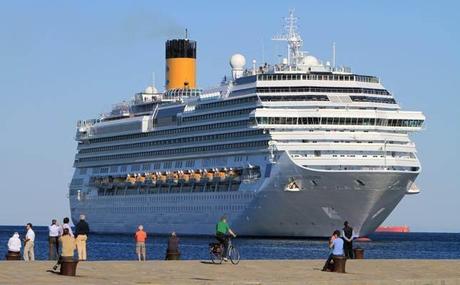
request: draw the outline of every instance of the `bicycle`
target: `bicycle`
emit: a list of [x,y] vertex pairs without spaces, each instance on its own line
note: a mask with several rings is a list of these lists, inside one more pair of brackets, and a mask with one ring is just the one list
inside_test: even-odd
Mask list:
[[[223,262],[224,258],[224,246],[222,243],[218,242],[216,243],[211,243],[209,244],[210,248],[209,247],[210,258],[213,264],[220,264]],[[231,263],[235,265],[239,263],[240,259],[240,254],[237,248],[232,244],[231,239],[232,238],[228,237],[228,258],[230,259]]]

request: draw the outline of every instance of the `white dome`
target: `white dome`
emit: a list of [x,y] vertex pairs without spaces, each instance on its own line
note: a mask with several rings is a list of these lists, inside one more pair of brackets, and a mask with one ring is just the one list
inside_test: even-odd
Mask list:
[[320,66],[321,64],[319,60],[315,57],[311,55],[308,55],[303,58],[303,64],[309,66]]
[[245,58],[243,55],[239,54],[233,54],[230,60],[230,66],[234,69],[242,69],[244,66],[246,62]]
[[153,86],[148,86],[144,91],[144,93],[149,94],[158,93],[158,90]]

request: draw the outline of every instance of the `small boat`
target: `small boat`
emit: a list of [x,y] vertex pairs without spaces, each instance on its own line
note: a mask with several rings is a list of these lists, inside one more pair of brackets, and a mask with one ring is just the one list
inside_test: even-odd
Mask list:
[[354,240],[354,241],[359,242],[371,242],[372,240],[370,238],[366,237],[359,237],[355,239]]
[[407,225],[402,225],[404,226],[379,226],[376,230],[375,232],[380,232],[397,233],[407,233],[411,231]]

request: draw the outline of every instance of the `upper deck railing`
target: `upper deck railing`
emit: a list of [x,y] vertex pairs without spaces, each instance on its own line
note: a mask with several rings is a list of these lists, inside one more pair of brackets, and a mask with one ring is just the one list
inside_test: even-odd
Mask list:
[[380,83],[380,78],[373,76],[352,74],[350,67],[342,67],[320,66],[318,70],[312,69],[307,71],[303,68],[290,65],[265,65],[255,69],[248,69],[243,72],[243,76],[237,79],[241,81],[243,77],[257,76],[257,80],[265,81],[270,80],[316,80],[339,81],[352,81],[370,83]]

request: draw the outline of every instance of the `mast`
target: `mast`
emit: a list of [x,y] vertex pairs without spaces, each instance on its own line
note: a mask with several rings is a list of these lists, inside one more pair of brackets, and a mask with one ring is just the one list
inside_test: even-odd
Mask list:
[[332,67],[335,68],[336,64],[336,46],[335,42],[333,42],[332,49]]
[[297,22],[298,18],[294,16],[294,10],[290,10],[289,16],[285,18],[285,23],[284,27],[285,29],[285,33],[281,35],[274,36],[271,40],[280,41],[286,41],[288,44],[288,51],[287,55],[288,65],[297,65],[298,61],[302,56],[300,49],[303,41],[297,31]]

